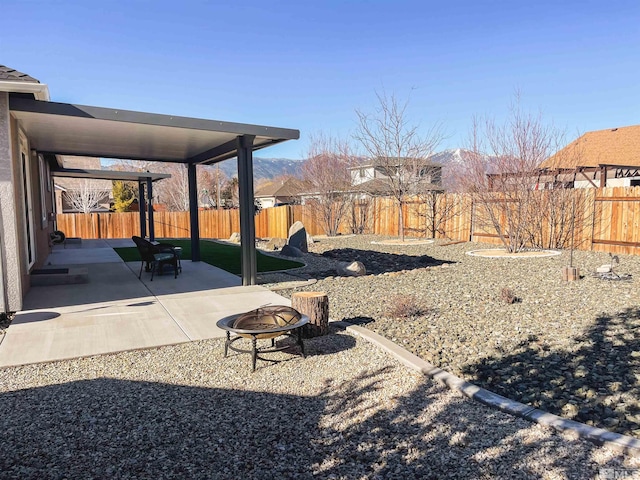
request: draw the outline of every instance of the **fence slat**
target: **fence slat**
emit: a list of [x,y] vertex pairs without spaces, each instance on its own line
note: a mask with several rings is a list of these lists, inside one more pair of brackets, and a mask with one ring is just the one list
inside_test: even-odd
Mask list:
[[[595,189],[577,189],[571,192],[577,199],[576,222],[574,232],[575,246],[579,249],[617,253],[640,254],[640,187],[610,187]],[[446,209],[449,213],[442,222],[435,237],[458,241],[474,240],[498,245],[502,243],[487,218],[486,212],[481,205],[472,205],[471,198],[465,194],[447,193],[439,196],[436,203],[440,210]],[[139,214],[135,212],[119,213],[57,214],[57,228],[65,233],[67,237],[96,238],[129,238],[133,235],[140,235]],[[353,205],[337,231],[343,234],[355,232],[391,236],[397,236],[399,231],[397,202],[391,198],[379,197],[360,201]],[[290,205],[264,209],[255,216],[256,236],[260,238],[287,237],[289,228],[295,221],[301,221],[312,236],[324,233],[321,222],[314,216],[310,205]],[[212,210],[199,212],[200,234],[203,238],[227,238],[234,232],[239,232],[239,210]],[[154,212],[155,230],[157,238],[188,238],[190,234],[189,212]],[[410,237],[430,235],[426,230],[427,220],[425,216],[426,207],[416,199],[410,199],[405,206],[405,233]],[[506,218],[502,218],[502,229],[506,228]],[[541,228],[548,228],[548,221]],[[543,233],[545,239],[550,235]]]

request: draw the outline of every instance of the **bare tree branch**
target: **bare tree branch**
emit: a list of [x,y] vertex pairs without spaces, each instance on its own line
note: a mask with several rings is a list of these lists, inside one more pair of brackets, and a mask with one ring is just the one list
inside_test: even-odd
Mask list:
[[482,121],[474,117],[469,142],[469,150],[459,184],[470,194],[477,209],[475,219],[477,229],[496,233],[504,246],[510,252],[517,252],[529,247],[536,248],[563,248],[574,234],[575,218],[571,218],[576,209],[571,207],[574,201],[583,201],[583,196],[573,191],[573,183],[558,182],[557,177],[548,178],[549,174],[539,169],[540,164],[564,145],[564,133],[550,125],[545,124],[540,114],[535,115],[522,112],[517,95],[505,124],[498,124],[492,119],[486,118]]
[[349,190],[351,185],[351,180],[349,168],[354,165],[354,159],[347,141],[335,138],[323,133],[319,133],[311,136],[308,158],[302,166],[302,177],[309,187],[310,199],[305,202],[312,207],[312,214],[322,226],[326,234],[330,236],[336,235],[343,220],[349,210],[350,202]]
[[98,208],[101,203],[108,203],[109,199],[110,189],[105,188],[105,182],[100,180],[86,179],[77,179],[76,186],[72,189],[67,190],[65,194],[67,202],[72,209],[84,213],[90,213]]
[[357,110],[358,126],[355,136],[364,149],[372,164],[383,180],[389,193],[398,203],[400,236],[404,241],[405,231],[403,208],[408,197],[426,190],[431,183],[436,172],[440,172],[440,167],[433,166],[428,160],[444,137],[441,125],[437,123],[422,133],[417,125],[411,125],[407,114],[408,100],[402,103],[393,95],[376,93],[378,105],[374,114],[367,114]]

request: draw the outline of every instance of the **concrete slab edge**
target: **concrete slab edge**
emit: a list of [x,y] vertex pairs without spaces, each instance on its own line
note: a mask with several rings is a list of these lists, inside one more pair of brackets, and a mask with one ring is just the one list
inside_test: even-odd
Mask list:
[[126,352],[150,350],[179,345],[192,342],[195,340],[188,339],[159,345],[154,345],[130,348],[123,350],[106,351],[106,352],[86,354],[67,356],[60,358],[36,361],[22,362],[0,365],[0,369],[18,368],[33,365],[40,365],[44,364],[62,362],[74,360],[83,359],[100,356],[107,356],[120,354]]
[[437,380],[468,397],[485,405],[538,424],[550,427],[562,432],[572,432],[582,438],[627,454],[640,455],[640,440],[635,438],[588,425],[561,417],[507,398],[470,383],[454,375],[431,364],[382,336],[368,329],[342,321],[331,322],[331,323],[359,336],[387,352],[407,367]]

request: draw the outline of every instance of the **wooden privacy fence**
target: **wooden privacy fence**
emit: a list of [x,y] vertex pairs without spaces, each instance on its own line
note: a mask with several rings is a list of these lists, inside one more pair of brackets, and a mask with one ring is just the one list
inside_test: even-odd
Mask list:
[[[574,246],[579,249],[628,254],[640,254],[640,187],[612,187],[597,189],[577,189],[568,191],[569,195],[579,196],[579,201],[574,202],[576,223],[573,230]],[[434,215],[437,225],[436,238],[446,238],[456,241],[473,241],[501,244],[495,230],[486,220],[482,205],[473,205],[469,196],[462,194],[440,194],[434,203],[413,198],[404,205],[405,235],[412,237],[430,236]],[[89,239],[104,238],[129,238],[140,233],[139,212],[123,213],[57,214],[57,228],[69,236]],[[368,201],[360,201],[353,205],[338,231],[344,234],[355,232],[392,236],[398,235],[398,206],[392,198],[375,198]],[[262,238],[287,237],[289,227],[299,219],[311,235],[324,234],[322,226],[309,205],[296,205],[262,209],[255,218],[256,236]],[[239,210],[199,211],[200,237],[223,239],[240,230]],[[155,235],[160,238],[184,238],[190,236],[189,212],[154,212]],[[551,230],[551,220],[542,223],[535,228]],[[558,232],[541,232],[543,239]],[[537,208],[549,208],[541,203]],[[502,218],[503,227],[507,219]]]

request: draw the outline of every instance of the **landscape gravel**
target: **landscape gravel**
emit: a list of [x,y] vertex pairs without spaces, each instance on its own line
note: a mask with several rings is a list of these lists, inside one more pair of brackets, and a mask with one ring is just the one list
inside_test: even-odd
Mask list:
[[[380,237],[353,236],[324,238],[310,246],[311,253],[302,258],[309,266],[296,273],[303,278],[318,278],[316,284],[278,292],[287,296],[298,290],[326,291],[330,298],[330,318],[363,325],[401,345],[418,356],[473,383],[510,398],[565,417],[620,433],[640,437],[640,308],[638,301],[640,274],[640,257],[620,255],[613,277],[629,275],[626,281],[603,280],[592,275],[596,268],[611,261],[609,253],[574,251],[572,264],[580,268],[582,279],[572,282],[562,281],[561,270],[570,263],[569,252],[546,258],[483,258],[466,255],[467,251],[496,247],[471,242],[443,245],[443,240],[431,245],[391,245],[372,244]],[[335,263],[354,260],[364,262],[368,275],[360,277],[341,277],[336,275]],[[405,318],[396,318],[397,304],[407,301],[409,296],[418,314]],[[503,289],[509,289],[517,301],[509,305],[503,299]],[[264,277],[265,284],[272,287],[285,279]]]
[[249,355],[234,354],[223,359],[221,339],[0,370],[2,453],[0,457],[0,477],[25,479],[104,478],[314,479],[501,478],[583,479],[613,472],[637,474],[640,461],[485,407],[411,371],[365,341],[333,328],[329,336],[307,340],[307,359],[286,351],[275,355],[282,363],[259,362],[257,372],[251,373]]

